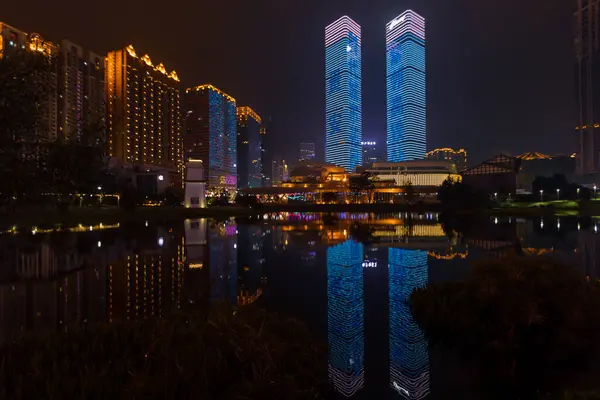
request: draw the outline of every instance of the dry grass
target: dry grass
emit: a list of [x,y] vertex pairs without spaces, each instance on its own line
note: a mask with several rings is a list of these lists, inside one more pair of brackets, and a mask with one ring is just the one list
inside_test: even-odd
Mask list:
[[327,348],[316,345],[306,328],[298,322],[286,319],[252,308],[237,312],[224,306],[212,311],[208,317],[197,314],[180,314],[167,319],[84,328],[61,334],[54,334],[44,337],[26,334],[0,347],[0,398],[48,399],[87,398],[235,399],[322,399],[328,390],[327,379]]

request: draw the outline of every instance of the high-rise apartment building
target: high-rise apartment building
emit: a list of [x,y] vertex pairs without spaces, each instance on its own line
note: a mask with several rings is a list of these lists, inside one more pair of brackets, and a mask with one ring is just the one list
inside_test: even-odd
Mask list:
[[315,143],[309,142],[301,142],[300,145],[300,154],[299,161],[314,161],[315,157]]
[[158,166],[170,169],[179,174],[183,168],[182,156],[179,79],[175,71],[168,73],[163,64],[154,65],[148,55],[138,56],[130,44],[126,48],[109,52],[107,57],[105,76],[107,103],[107,142],[109,155],[115,157],[123,164],[135,165]]
[[272,170],[271,174],[272,178],[272,187],[279,187],[284,182],[289,181],[289,170],[285,160],[274,160],[272,163]]
[[386,26],[386,64],[387,96],[387,158],[389,162],[396,162],[424,158],[426,153],[426,81],[425,58],[425,19],[411,10],[407,10],[391,21]]
[[237,160],[238,188],[257,187],[262,186],[262,156],[261,145],[262,139],[261,132],[261,128],[262,121],[259,115],[251,108],[247,106],[237,107]]
[[598,0],[577,0],[577,8],[575,14],[575,35],[576,73],[575,77],[576,83],[577,121],[576,130],[578,134],[577,163],[577,170],[579,174],[587,175],[597,173],[600,168],[600,33],[598,29],[600,22],[599,12],[600,8]]
[[67,40],[62,40],[60,47],[60,51],[58,59],[58,91],[59,95],[58,108],[58,138],[90,144],[89,140],[95,137],[83,137],[87,135],[104,138],[106,112],[105,91],[105,60],[103,56],[85,50],[80,46]]
[[377,151],[377,142],[368,140],[362,142],[362,164],[363,166],[374,163],[379,162],[379,159]]
[[38,54],[49,59],[49,63],[43,75],[38,83],[44,87],[44,91],[43,98],[39,99],[40,112],[39,119],[36,124],[35,135],[37,140],[47,140],[51,141],[55,139],[57,134],[58,122],[57,118],[58,110],[58,101],[56,60],[59,52],[59,47],[55,44],[46,40],[40,35],[36,33],[29,34],[15,28],[7,24],[0,22],[0,58],[9,57],[19,51],[27,51]]
[[266,187],[271,186],[271,178],[270,171],[267,171],[271,164],[268,160],[267,143],[267,136],[268,130],[267,125],[263,124],[260,129],[261,147],[261,176],[262,174],[261,182],[261,186]]
[[105,57],[85,50],[80,46],[64,39],[59,46],[45,40],[38,34],[29,34],[0,22],[0,58],[4,55],[8,56],[16,51],[29,51],[41,54],[50,58],[47,75],[44,84],[45,88],[44,93],[45,99],[41,103],[41,119],[36,134],[38,140],[66,139],[80,141],[84,132],[92,133],[98,139],[104,139],[105,131],[106,108],[104,75],[105,71]]
[[183,137],[185,159],[201,159],[204,165],[204,172],[208,188],[215,189],[235,190],[237,186],[237,145],[236,141],[237,133],[237,110],[235,98],[225,93],[212,85],[206,84],[186,89],[184,100],[185,130]]
[[361,37],[361,27],[349,17],[343,16],[325,28],[325,71],[326,135],[325,156],[326,162],[344,167],[348,171],[352,171],[361,164],[362,118]]

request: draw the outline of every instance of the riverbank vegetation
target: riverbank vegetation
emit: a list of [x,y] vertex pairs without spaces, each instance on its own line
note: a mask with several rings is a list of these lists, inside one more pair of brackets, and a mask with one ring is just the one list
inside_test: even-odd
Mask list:
[[482,376],[481,381],[493,386],[503,395],[519,393],[519,399],[534,395],[560,394],[567,390],[574,392],[597,389],[598,358],[600,347],[597,338],[600,327],[600,283],[585,278],[572,268],[541,258],[512,258],[475,264],[473,277],[464,281],[429,285],[413,292],[410,301],[415,319],[424,330],[431,344],[458,353],[463,359],[476,365]]
[[173,399],[193,398],[214,399],[321,399],[328,394],[327,369],[327,347],[314,340],[305,326],[294,320],[288,319],[251,307],[237,311],[226,306],[219,306],[207,314],[192,312],[180,313],[167,318],[80,328],[63,333],[24,334],[0,346],[0,397],[17,399],[110,398],[150,398]]

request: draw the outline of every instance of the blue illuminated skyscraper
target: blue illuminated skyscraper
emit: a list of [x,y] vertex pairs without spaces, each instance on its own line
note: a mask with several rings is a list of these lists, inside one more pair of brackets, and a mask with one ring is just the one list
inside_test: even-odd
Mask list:
[[236,99],[210,84],[206,84],[186,89],[184,99],[184,122],[185,128],[183,138],[184,160],[194,159],[202,161],[208,188],[235,190],[237,186],[237,144]]
[[425,53],[425,19],[411,10],[407,10],[386,25],[386,69],[387,91],[387,155],[388,161],[393,162],[424,158],[426,153],[426,86]]
[[390,248],[388,252],[389,296],[389,330],[390,372],[390,386],[401,395],[410,399],[424,399],[429,393],[429,362],[427,342],[422,331],[413,319],[410,308],[407,301],[413,290],[426,285],[428,281],[427,251]]
[[326,139],[325,156],[326,162],[341,166],[349,171],[353,171],[355,167],[361,165],[362,153],[361,145],[362,137],[362,102],[361,57],[361,27],[346,15],[326,27],[325,34],[325,58],[326,132]]
[[347,242],[327,248],[328,314],[329,369],[329,377],[335,389],[346,397],[350,397],[359,391],[364,385],[364,305],[362,260],[363,262],[363,245],[348,239]]

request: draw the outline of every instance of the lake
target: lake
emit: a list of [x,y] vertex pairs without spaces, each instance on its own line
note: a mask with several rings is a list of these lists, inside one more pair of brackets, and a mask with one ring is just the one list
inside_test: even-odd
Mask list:
[[169,224],[135,223],[113,226],[78,226],[62,232],[31,231],[18,233],[5,230],[0,237],[0,335],[5,338],[18,331],[66,330],[77,324],[133,320],[165,315],[178,308],[204,306],[221,299],[243,308],[253,304],[302,320],[329,345],[329,375],[340,398],[482,398],[471,371],[450,355],[430,348],[423,333],[413,320],[405,301],[414,288],[433,282],[460,280],[469,275],[476,261],[513,255],[523,257],[550,256],[570,265],[591,278],[599,278],[600,237],[596,219],[570,216],[526,219],[503,216],[488,216],[475,219],[452,219],[433,213],[414,214],[398,213],[381,215],[340,213],[328,214],[282,212],[235,219],[191,219]]

